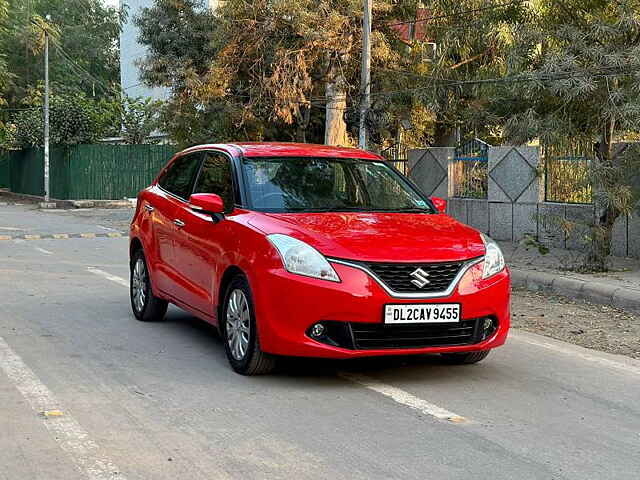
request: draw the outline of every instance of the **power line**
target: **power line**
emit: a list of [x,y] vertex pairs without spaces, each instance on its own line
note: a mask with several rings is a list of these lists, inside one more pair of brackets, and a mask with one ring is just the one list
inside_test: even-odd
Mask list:
[[77,74],[79,70],[79,72],[84,75],[93,82],[101,87],[105,93],[114,93],[114,88],[106,83],[102,80],[97,78],[85,69],[72,59],[70,55],[66,52],[60,43],[56,39],[52,38],[54,44],[60,53],[63,58],[75,69]]
[[[456,80],[443,78],[427,77],[433,82],[441,83],[445,87],[452,87],[470,85],[495,84],[521,83],[538,82],[548,82],[562,80],[570,80],[578,78],[601,78],[632,75],[639,73],[640,69],[606,72],[608,71],[602,71],[598,73],[584,72],[560,72],[553,74],[522,74],[497,78],[493,78],[470,80]],[[385,91],[373,92],[371,96],[388,96],[427,90],[432,86],[422,86],[413,88],[394,90],[396,91]],[[392,72],[401,74],[416,75],[411,72],[399,71],[391,70]]]

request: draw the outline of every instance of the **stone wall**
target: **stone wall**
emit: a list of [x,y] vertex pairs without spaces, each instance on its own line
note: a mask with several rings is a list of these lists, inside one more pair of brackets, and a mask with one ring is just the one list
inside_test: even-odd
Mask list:
[[[561,221],[585,221],[595,214],[593,206],[544,202],[544,178],[541,172],[539,154],[536,147],[516,147],[504,146],[490,148],[488,158],[488,192],[487,199],[452,198],[453,187],[450,183],[449,166],[454,160],[454,148],[438,147],[409,151],[409,177],[428,195],[448,199],[448,213],[455,218],[489,235],[496,240],[519,241],[526,234],[532,234],[545,244],[557,247],[578,250],[584,249],[584,228],[578,226],[568,236],[560,227]],[[612,245],[614,255],[640,258],[640,217],[620,218],[616,223]]]

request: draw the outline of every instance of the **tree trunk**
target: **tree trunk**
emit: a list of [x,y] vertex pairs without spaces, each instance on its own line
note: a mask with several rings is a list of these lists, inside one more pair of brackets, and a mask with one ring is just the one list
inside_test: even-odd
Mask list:
[[455,130],[448,127],[443,123],[436,120],[434,136],[434,141],[433,146],[440,147],[456,147],[456,134]]
[[615,128],[615,120],[609,120],[604,127],[602,137],[596,153],[596,164],[591,168],[594,168],[593,202],[595,211],[593,227],[591,233],[591,247],[587,257],[588,268],[594,271],[607,271],[607,258],[611,253],[611,242],[615,222],[621,212],[614,208],[605,200],[612,194],[607,192],[612,186],[608,184],[609,175],[604,174],[604,170],[612,167],[614,162],[613,147],[613,140]]
[[326,86],[326,104],[325,108],[326,112],[325,121],[325,144],[329,145],[344,146],[349,146],[350,143],[347,134],[347,127],[344,118],[344,114],[346,110],[346,81],[336,66],[331,66]]
[[[307,107],[301,107],[298,109],[297,116],[298,119],[296,131],[296,141],[302,143],[306,143],[306,133],[310,122],[311,106]],[[304,109],[304,113],[300,112]]]

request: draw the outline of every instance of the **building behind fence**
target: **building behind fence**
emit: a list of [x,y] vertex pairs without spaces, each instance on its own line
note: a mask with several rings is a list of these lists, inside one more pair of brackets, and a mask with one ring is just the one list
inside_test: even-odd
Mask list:
[[[448,198],[448,214],[488,234],[497,240],[518,241],[529,233],[549,245],[564,248],[582,250],[586,248],[587,224],[592,223],[595,211],[591,203],[592,193],[589,181],[589,165],[587,159],[570,157],[540,159],[538,147],[489,146],[487,150],[486,162],[462,155],[453,148],[443,147],[410,150],[408,154],[410,178],[428,195]],[[640,218],[623,216],[615,223],[612,247],[614,255],[640,258]],[[562,227],[563,223],[572,223],[576,227],[567,234]],[[486,178],[486,184],[477,180]],[[485,169],[485,173],[478,173],[479,169]]]
[[[85,199],[100,200],[110,200],[134,197],[142,189],[149,185],[159,171],[176,151],[175,147],[164,145],[76,145],[51,147],[50,156],[50,185],[52,198],[62,200],[81,200]],[[0,187],[5,186],[15,193],[39,196],[44,195],[44,157],[42,148],[32,148],[7,153],[0,157]]]

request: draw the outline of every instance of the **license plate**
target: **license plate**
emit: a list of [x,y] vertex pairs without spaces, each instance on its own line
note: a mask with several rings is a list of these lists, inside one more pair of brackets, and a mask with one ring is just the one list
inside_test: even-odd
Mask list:
[[400,305],[385,305],[384,322],[386,324],[434,323],[455,323],[460,321],[460,304],[404,304]]

